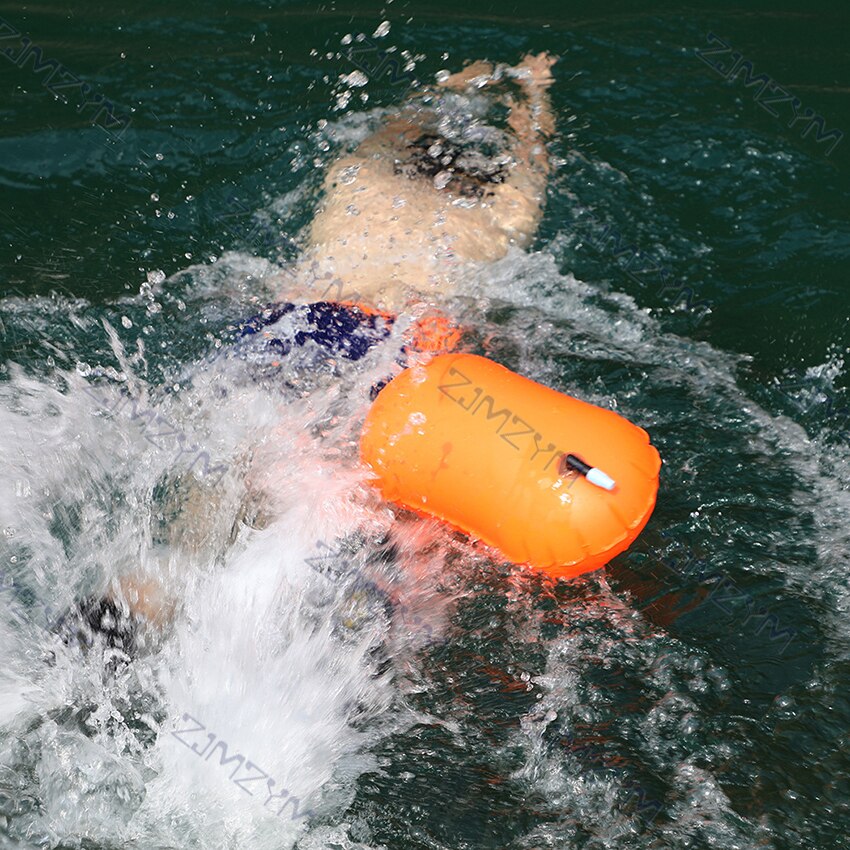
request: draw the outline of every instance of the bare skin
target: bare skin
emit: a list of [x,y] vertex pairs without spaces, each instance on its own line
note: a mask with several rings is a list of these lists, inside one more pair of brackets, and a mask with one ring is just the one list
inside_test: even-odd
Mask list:
[[[394,164],[408,156],[409,146],[423,133],[422,110],[407,105],[354,151],[333,163],[323,183],[324,198],[309,230],[309,244],[299,268],[314,278],[339,280],[334,296],[399,313],[412,297],[436,299],[452,294],[458,265],[469,261],[488,262],[503,257],[510,246],[527,247],[542,216],[549,163],[544,143],[555,127],[547,90],[552,82],[551,67],[556,60],[546,54],[530,55],[509,72],[522,88],[522,99],[506,97],[510,110],[508,121],[513,137],[506,155],[507,174],[503,182],[488,184],[486,194],[472,202],[453,183],[440,187],[439,180],[398,174]],[[439,83],[445,89],[481,88],[494,82],[494,67],[487,62],[476,62]],[[298,291],[285,293],[290,300]]]
[[[530,55],[507,72],[521,87],[521,98],[506,96],[512,137],[505,158],[506,173],[502,182],[489,183],[478,197],[463,193],[456,181],[440,186],[437,180],[398,173],[393,164],[408,155],[408,145],[423,133],[422,108],[404,107],[352,153],[340,158],[330,168],[323,184],[323,200],[310,228],[307,250],[296,268],[282,275],[280,300],[309,301],[328,289],[328,281],[336,281],[329,299],[354,302],[397,313],[416,301],[438,301],[453,293],[458,265],[468,262],[491,262],[504,256],[511,246],[527,247],[542,217],[549,166],[545,143],[554,130],[554,119],[547,91],[552,83],[551,68],[557,60],[545,53]],[[173,616],[174,606],[152,577],[124,576],[116,593],[138,617],[161,628]],[[488,62],[478,61],[438,83],[445,90],[479,89],[495,84],[502,73]],[[184,507],[179,524],[201,527],[215,514],[204,491]],[[183,547],[194,537],[178,530],[173,536],[174,546]]]

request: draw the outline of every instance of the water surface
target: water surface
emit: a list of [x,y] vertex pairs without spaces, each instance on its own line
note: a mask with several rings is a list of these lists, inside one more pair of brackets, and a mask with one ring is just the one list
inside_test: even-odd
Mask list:
[[[0,116],[0,271],[2,331],[0,545],[0,835],[8,847],[599,848],[839,848],[848,829],[848,595],[847,222],[849,141],[806,134],[786,101],[772,115],[755,101],[762,72],[840,133],[849,126],[847,10],[835,3],[784,11],[768,4],[612,4],[598,10],[571,4],[305,3],[153,4],[0,5]],[[658,508],[638,543],[601,573],[552,587],[431,523],[392,517],[371,499],[352,461],[369,385],[393,363],[392,349],[333,380],[314,377],[305,395],[250,381],[226,355],[238,323],[275,295],[275,269],[297,257],[325,167],[419,81],[478,57],[515,63],[525,50],[556,52],[557,166],[535,248],[468,275],[449,308],[496,360],[561,390],[617,411],[648,429],[664,460]],[[164,577],[181,604],[174,628],[129,667],[61,647],[50,628],[66,605],[118,575],[142,569]],[[242,512],[250,451],[257,447],[277,500],[271,525]],[[86,89],[45,90],[45,72],[12,63],[25,37]],[[199,489],[196,554],[182,555],[171,530],[190,478]],[[753,65],[729,81],[696,54],[721,39]],[[123,133],[88,105],[100,94],[130,119]],[[376,602],[371,581],[390,587],[395,609]],[[399,544],[393,561],[376,542],[393,531]],[[353,55],[343,39],[363,33],[368,50]],[[340,79],[358,68],[371,78],[363,88]]]

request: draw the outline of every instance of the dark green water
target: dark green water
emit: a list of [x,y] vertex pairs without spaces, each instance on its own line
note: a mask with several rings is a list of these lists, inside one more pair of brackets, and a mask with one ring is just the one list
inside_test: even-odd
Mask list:
[[[390,35],[375,42],[410,52],[417,81],[476,57],[515,63],[525,50],[556,52],[557,157],[545,217],[532,257],[508,259],[473,285],[476,301],[456,306],[490,335],[492,356],[559,389],[616,409],[649,431],[665,462],[657,510],[639,543],[600,574],[551,589],[470,554],[462,541],[441,540],[451,596],[458,596],[440,640],[415,649],[390,688],[395,707],[419,718],[369,734],[360,748],[375,760],[328,781],[338,793],[297,838],[235,826],[227,818],[253,817],[242,801],[203,808],[188,792],[154,780],[176,774],[151,742],[134,751],[119,720],[83,724],[81,707],[121,701],[86,681],[24,722],[11,708],[24,681],[40,682],[38,641],[17,618],[2,632],[4,712],[0,719],[0,846],[273,847],[504,848],[842,848],[850,825],[850,637],[847,377],[850,237],[850,87],[850,9],[841,4],[702,4],[426,3],[397,1],[384,8],[363,3],[76,4],[73,13],[49,4],[0,6],[0,169],[0,312],[4,361],[2,511],[4,566],[46,602],[52,586],[71,592],[109,566],[107,552],[137,553],[152,540],[139,517],[152,512],[166,459],[141,461],[136,446],[94,419],[69,376],[134,370],[156,396],[244,315],[269,266],[295,258],[322,172],[344,139],[358,138],[365,113],[403,98],[408,84],[377,75],[342,109],[335,108],[339,76],[355,69],[339,40],[391,21]],[[32,63],[14,64],[23,39],[109,101],[130,123],[121,133],[70,85],[55,98]],[[49,748],[72,728],[110,754],[115,769],[104,773]],[[753,65],[729,81],[695,54],[720,39]],[[797,100],[796,113],[823,116],[820,130],[794,119],[790,101],[759,106],[760,73]],[[214,394],[193,391],[188,422],[214,420]],[[119,364],[100,320],[117,329],[129,361]],[[205,432],[223,455],[234,446],[231,433],[212,426]],[[159,722],[184,710],[171,689]],[[184,653],[149,662],[151,671],[186,661]],[[142,286],[157,269],[168,279],[162,288]],[[276,713],[275,690],[268,684],[264,711]],[[285,749],[277,734],[256,747]],[[360,54],[359,63],[381,63],[378,52]]]

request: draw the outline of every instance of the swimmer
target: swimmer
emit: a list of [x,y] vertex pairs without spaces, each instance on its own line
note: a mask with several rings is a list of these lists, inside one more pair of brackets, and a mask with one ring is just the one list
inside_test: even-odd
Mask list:
[[[324,182],[322,200],[308,231],[308,243],[300,262],[280,275],[280,306],[244,324],[245,337],[276,323],[283,314],[296,311],[305,328],[294,339],[273,339],[283,354],[308,336],[340,356],[356,359],[381,338],[381,327],[370,310],[395,316],[424,301],[431,304],[456,294],[457,273],[463,262],[495,262],[512,247],[528,247],[542,216],[550,164],[545,144],[555,129],[549,94],[555,58],[544,53],[528,56],[511,69],[477,60],[458,73],[442,76],[437,84],[413,95],[380,129],[331,165]],[[84,603],[84,628],[91,632],[131,631],[140,623],[163,627],[174,610],[156,577],[125,576],[107,596],[108,605]],[[506,131],[490,127],[473,118],[459,128],[449,112],[440,112],[441,99],[450,91],[475,92],[516,85],[516,90],[499,97],[508,110]],[[178,529],[169,539],[174,548],[192,550],[201,529],[217,512],[205,490],[184,498]],[[316,303],[316,281],[334,281],[333,297]]]

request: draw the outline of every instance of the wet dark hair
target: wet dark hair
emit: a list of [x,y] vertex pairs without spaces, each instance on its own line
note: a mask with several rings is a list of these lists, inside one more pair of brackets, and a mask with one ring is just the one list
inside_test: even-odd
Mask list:
[[395,159],[394,172],[414,179],[424,177],[433,179],[439,174],[445,172],[450,176],[446,185],[453,183],[461,195],[479,197],[484,196],[487,186],[504,182],[508,173],[508,167],[503,158],[495,158],[447,139],[435,133],[425,133],[406,146],[407,159]]

